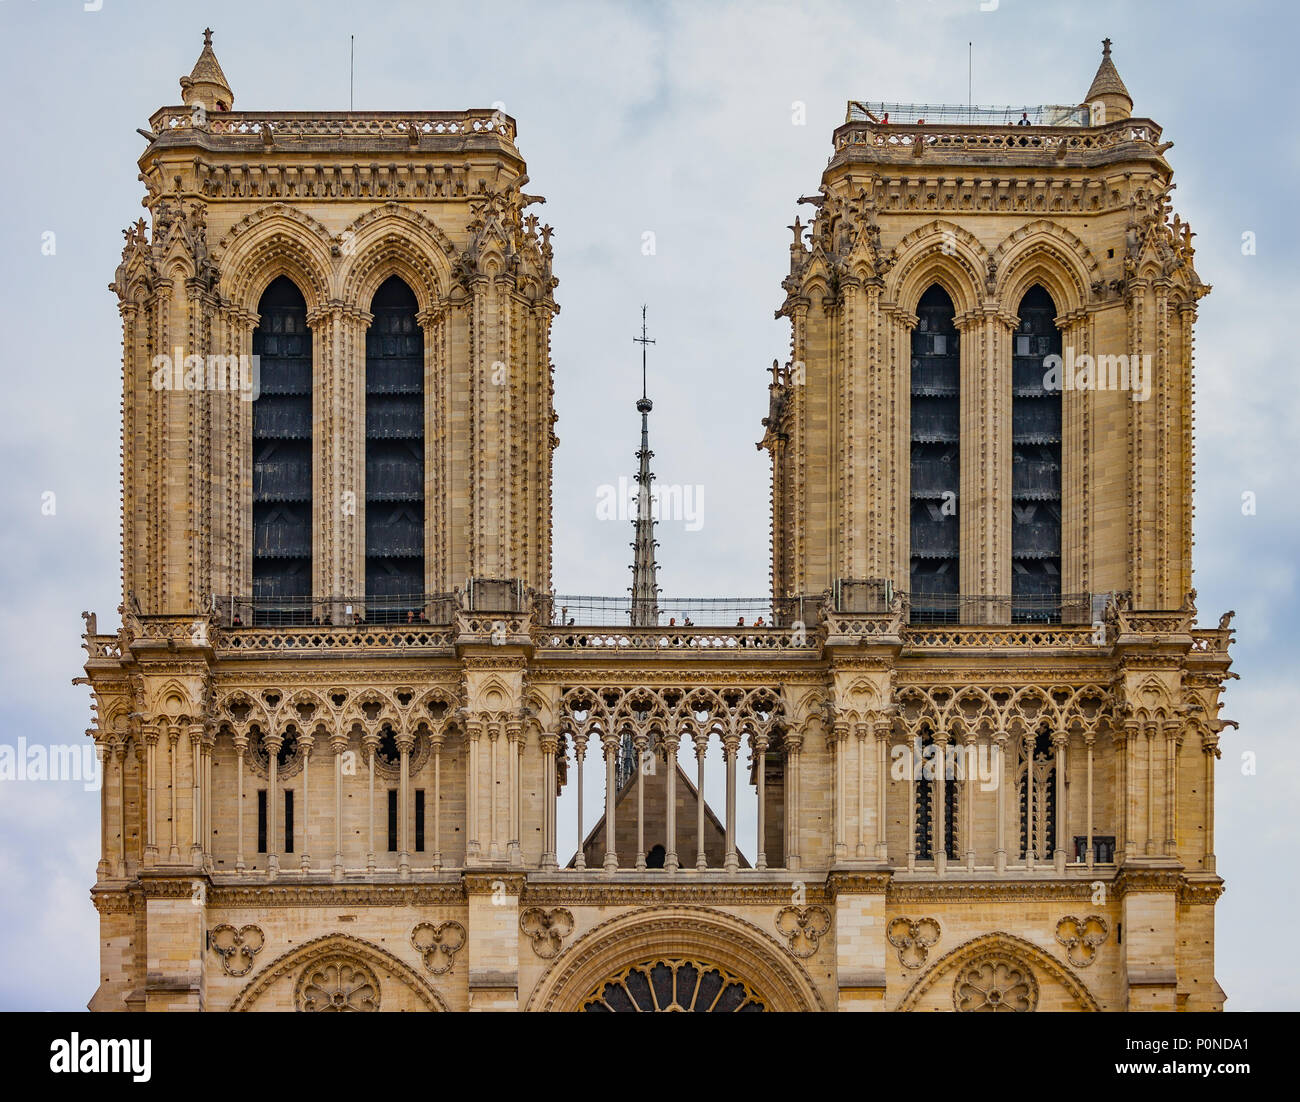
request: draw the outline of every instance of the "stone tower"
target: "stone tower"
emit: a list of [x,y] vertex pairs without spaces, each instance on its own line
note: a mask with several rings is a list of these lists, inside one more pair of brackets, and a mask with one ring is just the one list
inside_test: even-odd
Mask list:
[[[1198,628],[1191,582],[1192,325],[1200,296],[1190,231],[1170,209],[1171,173],[1158,125],[1137,115],[1107,51],[1085,102],[1060,107],[926,109],[851,101],[807,224],[795,219],[782,313],[793,327],[790,363],[774,366],[763,443],[772,455],[772,594],[752,600],[672,600],[654,588],[651,526],[640,522],[633,596],[594,601],[551,594],[552,232],[536,218],[512,119],[498,112],[239,112],[208,33],[180,104],[153,114],[140,164],[148,217],[130,228],[114,283],[123,319],[123,605],[116,635],[86,613],[86,670],[103,767],[101,855],[92,896],[100,917],[102,974],[92,1009],[966,1010],[1216,1009],[1213,783],[1231,627]],[[648,399],[642,394],[641,493],[649,491]]]

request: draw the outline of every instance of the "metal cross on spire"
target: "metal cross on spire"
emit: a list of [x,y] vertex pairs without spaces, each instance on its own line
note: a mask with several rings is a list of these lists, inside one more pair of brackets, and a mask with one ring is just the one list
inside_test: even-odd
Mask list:
[[648,401],[646,380],[647,374],[647,346],[656,343],[654,339],[648,338],[646,323],[646,306],[643,304],[641,335],[633,338],[634,342],[642,345],[643,388],[642,401]]

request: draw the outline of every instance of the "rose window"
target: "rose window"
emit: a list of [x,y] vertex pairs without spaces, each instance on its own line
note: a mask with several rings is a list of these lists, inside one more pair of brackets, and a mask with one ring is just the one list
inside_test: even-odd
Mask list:
[[984,958],[970,963],[959,972],[954,991],[954,1002],[957,1011],[994,1012],[1026,1012],[1035,1010],[1038,996],[1037,983],[1028,967],[1018,962],[1002,958]]
[[305,1012],[354,1012],[377,1011],[379,1007],[379,986],[376,977],[368,968],[355,962],[341,959],[332,959],[306,968],[300,979],[297,992],[298,1010]]

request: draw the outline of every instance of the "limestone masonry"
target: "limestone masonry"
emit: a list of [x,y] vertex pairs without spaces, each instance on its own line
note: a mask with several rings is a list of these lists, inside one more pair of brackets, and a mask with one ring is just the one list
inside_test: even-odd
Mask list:
[[[537,218],[513,118],[497,112],[239,112],[208,36],[178,105],[152,115],[139,163],[149,217],[130,228],[114,281],[123,323],[122,628],[102,635],[88,612],[84,646],[103,770],[101,855],[92,896],[100,917],[101,967],[92,1010],[1222,1010],[1214,969],[1214,782],[1232,618],[1199,628],[1192,584],[1193,326],[1201,296],[1190,229],[1172,210],[1169,141],[1134,106],[1106,47],[1093,86],[1078,104],[1007,109],[943,108],[851,101],[820,184],[794,222],[779,314],[790,320],[790,360],[773,365],[760,445],[772,459],[771,596],[759,613],[677,612],[655,585],[652,518],[637,510],[634,591],[605,619],[552,593],[553,295],[551,228]],[[643,395],[640,489],[650,486],[650,400]],[[576,825],[578,842],[560,852],[560,822]]]

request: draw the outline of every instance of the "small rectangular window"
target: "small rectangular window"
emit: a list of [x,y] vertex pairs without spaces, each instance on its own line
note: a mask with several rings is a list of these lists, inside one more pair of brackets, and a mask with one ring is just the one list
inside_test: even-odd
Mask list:
[[257,793],[258,818],[257,835],[257,853],[267,853],[267,790],[259,789]]
[[947,355],[947,338],[946,334],[934,334],[932,338],[932,353],[935,355]]
[[388,799],[388,852],[394,852],[398,851],[398,794],[396,790],[390,788],[387,793]]
[[[1114,862],[1115,837],[1095,835],[1093,839],[1093,859],[1096,864],[1109,864]],[[1074,861],[1081,863],[1086,862],[1087,846],[1087,836],[1074,836]]]
[[425,848],[425,791],[418,788],[415,792],[415,835],[414,848],[416,852],[423,852]]
[[285,790],[283,794],[284,800],[284,822],[285,826],[284,853],[294,853],[294,790]]

